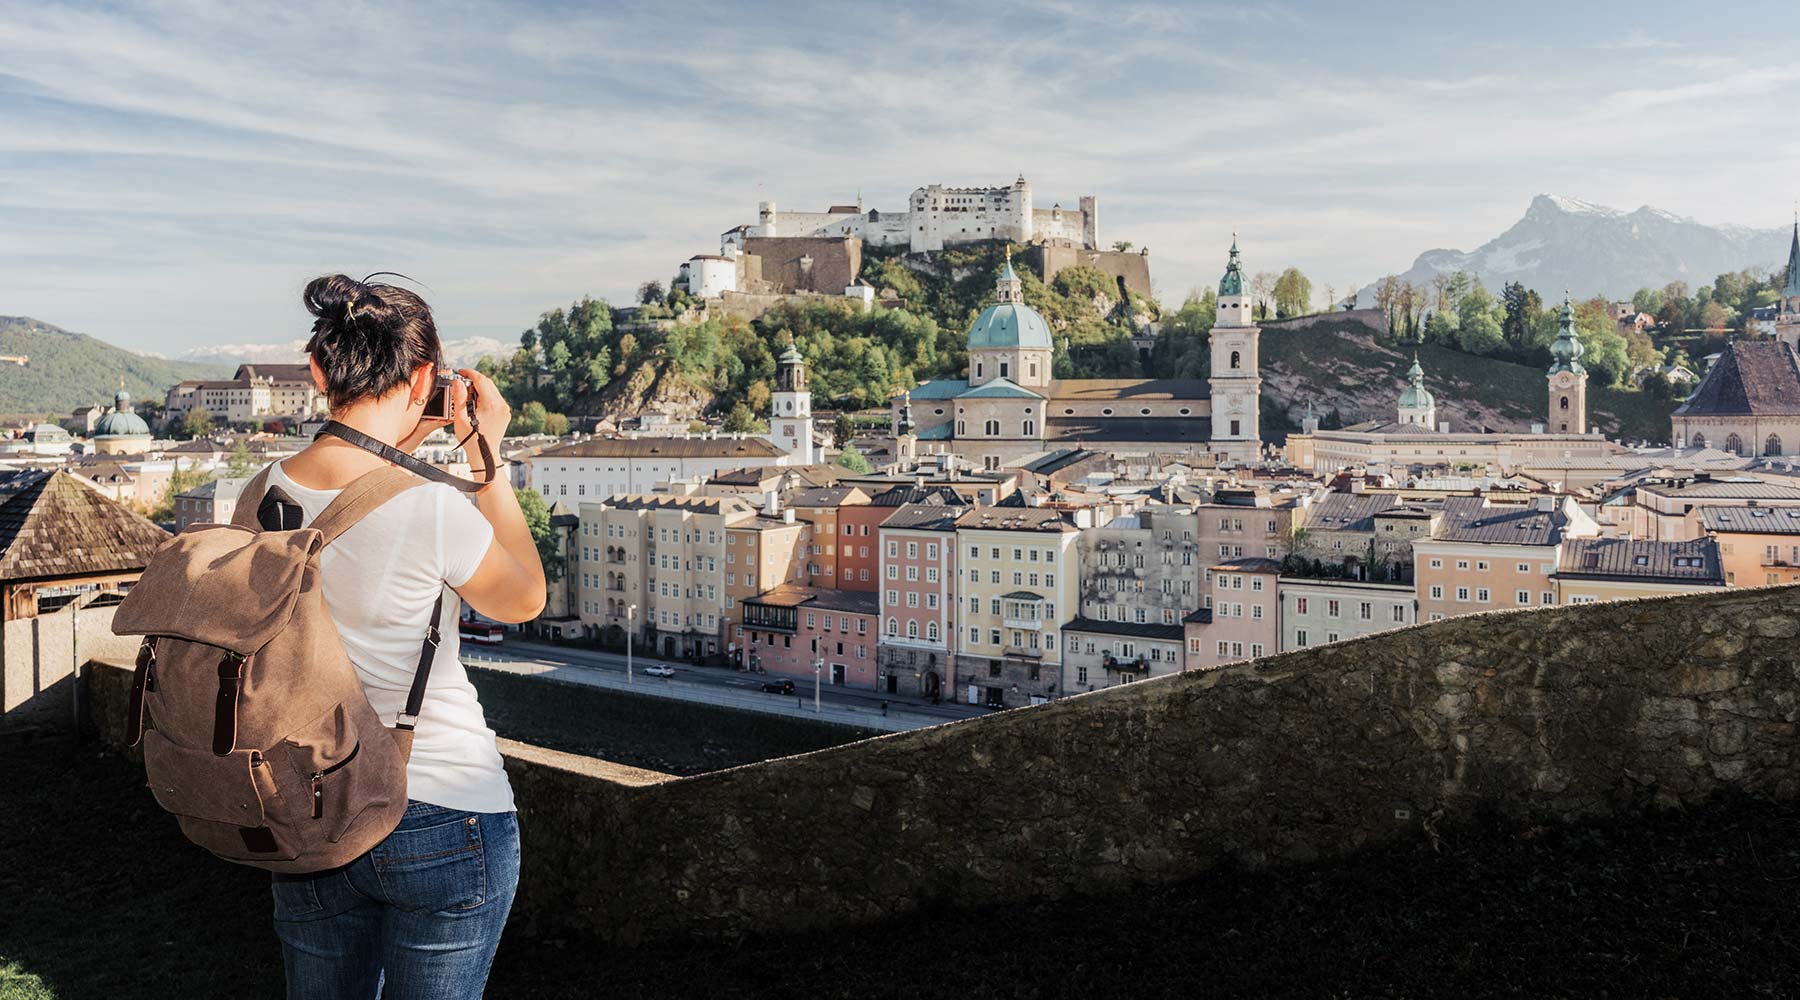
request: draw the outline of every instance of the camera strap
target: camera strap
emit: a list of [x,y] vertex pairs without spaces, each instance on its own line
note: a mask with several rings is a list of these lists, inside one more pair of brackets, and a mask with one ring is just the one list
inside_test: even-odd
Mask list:
[[467,480],[450,474],[390,445],[335,420],[328,420],[314,438],[329,435],[370,452],[392,463],[431,481],[445,484],[464,492],[477,492],[493,482],[497,472],[496,462],[487,441],[478,434],[473,435],[485,466],[485,478],[480,481]]

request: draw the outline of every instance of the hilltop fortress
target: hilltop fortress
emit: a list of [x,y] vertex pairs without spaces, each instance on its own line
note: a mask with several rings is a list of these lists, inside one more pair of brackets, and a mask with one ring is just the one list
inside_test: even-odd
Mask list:
[[913,253],[938,251],[950,246],[990,240],[1007,240],[1022,244],[1039,243],[1100,250],[1097,199],[1092,195],[1079,196],[1077,209],[1067,210],[1058,202],[1048,209],[1035,208],[1031,185],[1020,175],[1010,186],[950,188],[935,184],[913,190],[904,213],[865,209],[859,196],[856,205],[835,205],[822,212],[779,212],[774,201],[759,202],[757,224],[737,226],[721,235],[721,248],[743,248],[745,238],[830,238],[857,237],[870,246],[885,248],[903,246]]

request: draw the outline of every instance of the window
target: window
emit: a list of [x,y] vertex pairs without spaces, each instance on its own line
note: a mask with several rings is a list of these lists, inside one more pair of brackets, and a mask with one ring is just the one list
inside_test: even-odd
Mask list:
[[1529,573],[1529,564],[1525,563],[1520,563],[1516,565],[1516,572],[1523,573]]
[[1468,560],[1456,560],[1456,569],[1461,570],[1469,570],[1470,565]]
[[1295,609],[1297,614],[1306,614],[1308,609],[1308,598],[1303,596],[1297,596],[1295,599]]
[[[897,542],[891,539],[887,542],[886,553],[889,558],[897,557]],[[850,526],[846,525],[846,530],[847,534]]]
[[1443,560],[1440,558],[1432,558],[1429,562],[1429,566],[1434,569],[1443,567]]
[[1482,603],[1487,603],[1490,599],[1490,593],[1488,588],[1478,588],[1476,592],[1476,601]]
[[1340,602],[1335,599],[1329,599],[1327,603],[1327,616],[1334,618],[1340,617]]
[[1361,602],[1359,606],[1359,618],[1365,621],[1372,620],[1372,604],[1369,602]]
[[1541,594],[1542,601],[1540,602],[1545,605],[1554,605],[1555,601],[1553,592],[1546,591]]
[[1530,605],[1530,595],[1529,591],[1523,590],[1518,590],[1515,596],[1517,605]]
[[1469,588],[1465,587],[1458,587],[1456,590],[1456,600],[1459,602],[1466,602],[1469,598]]
[[1392,617],[1394,622],[1399,623],[1404,623],[1406,609],[1404,605],[1397,605],[1392,608]]
[[1430,598],[1434,600],[1441,600],[1443,597],[1443,587],[1440,585],[1432,585],[1430,588]]

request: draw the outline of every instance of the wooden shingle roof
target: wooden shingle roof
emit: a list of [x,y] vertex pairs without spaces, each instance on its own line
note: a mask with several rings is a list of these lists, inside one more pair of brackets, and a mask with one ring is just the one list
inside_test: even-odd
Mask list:
[[0,477],[0,580],[9,581],[63,578],[142,569],[170,535],[163,529],[61,471],[32,470]]

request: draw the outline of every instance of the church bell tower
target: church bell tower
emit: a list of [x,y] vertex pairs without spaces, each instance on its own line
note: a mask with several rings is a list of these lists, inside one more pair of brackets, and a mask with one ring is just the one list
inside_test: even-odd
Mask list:
[[777,387],[771,394],[772,408],[769,437],[772,443],[794,457],[797,464],[812,464],[817,460],[814,448],[810,393],[807,388],[804,358],[791,344],[778,359]]
[[1586,415],[1586,393],[1588,373],[1578,360],[1585,350],[1574,331],[1573,312],[1567,293],[1560,315],[1559,331],[1551,346],[1553,363],[1548,372],[1548,416],[1546,427],[1556,433],[1587,434]]
[[1253,321],[1234,233],[1227,268],[1219,283],[1216,317],[1210,336],[1211,449],[1229,460],[1244,463],[1257,461],[1261,454],[1259,426],[1260,385],[1258,345],[1260,331]]

